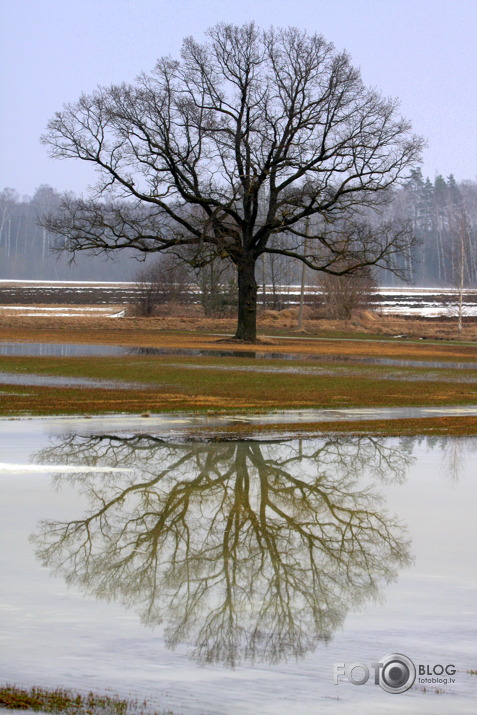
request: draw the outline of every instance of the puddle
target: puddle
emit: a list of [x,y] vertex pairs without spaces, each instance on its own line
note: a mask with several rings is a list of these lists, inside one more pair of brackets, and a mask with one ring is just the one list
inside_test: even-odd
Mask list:
[[119,346],[79,344],[57,343],[4,342],[0,344],[0,355],[9,356],[75,357],[88,356],[112,356],[124,354],[124,348]]
[[136,390],[144,390],[157,388],[157,384],[132,383],[110,380],[104,380],[92,378],[83,378],[46,375],[30,373],[23,374],[19,373],[0,372],[0,384],[7,385],[32,386],[65,387],[81,387],[90,388]]
[[74,357],[89,356],[102,357],[120,355],[198,357],[228,357],[263,360],[308,361],[376,366],[380,366],[467,370],[477,369],[477,362],[466,362],[403,360],[388,358],[370,358],[341,355],[292,353],[252,351],[201,349],[179,349],[144,347],[131,347],[95,344],[44,343],[0,342],[0,355],[11,356],[29,356]]
[[144,355],[156,355],[165,356],[169,355],[207,357],[227,357],[272,360],[299,361],[311,361],[329,363],[359,364],[366,365],[403,367],[460,369],[465,370],[477,369],[477,362],[455,362],[433,361],[404,360],[388,358],[368,358],[342,355],[291,353],[249,351],[199,350],[175,350],[156,348],[132,348],[128,350],[129,354]]
[[[9,546],[0,554],[3,634],[3,678],[10,683],[37,683],[147,698],[154,707],[188,715],[314,715],[328,707],[346,715],[381,713],[473,713],[475,704],[475,677],[466,672],[475,668],[475,631],[472,626],[477,583],[474,548],[477,538],[475,465],[477,438],[394,439],[334,437],[256,442],[189,443],[167,439],[167,428],[158,421],[149,434],[137,433],[135,423],[105,421],[108,433],[97,430],[99,420],[89,421],[89,431],[75,429],[79,421],[43,419],[0,422],[0,512],[4,537]],[[395,698],[370,679],[360,688],[341,678],[333,684],[334,664],[375,663],[389,653],[403,653],[418,667],[455,664],[454,682],[431,684],[416,680],[410,691]]]
[[[284,374],[326,376],[338,376],[346,377],[358,374],[350,370],[349,365],[345,366],[341,365],[334,368],[319,366],[281,366],[271,365],[267,366],[249,365],[229,365],[225,364],[215,365],[210,365],[198,363],[181,363],[180,367],[184,369],[199,370],[220,370],[226,372],[242,372],[272,374]],[[437,372],[422,372],[418,374],[410,374],[406,372],[380,373],[369,373],[364,369],[358,373],[362,376],[368,375],[374,379],[379,380],[422,381],[431,381],[450,382],[473,383],[477,381],[477,373],[473,376],[456,374],[443,376]]]

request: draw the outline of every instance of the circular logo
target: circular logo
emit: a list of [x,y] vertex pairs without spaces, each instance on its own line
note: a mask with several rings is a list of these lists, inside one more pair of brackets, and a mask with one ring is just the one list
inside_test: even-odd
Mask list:
[[393,653],[383,657],[380,661],[383,667],[380,669],[379,678],[379,685],[386,691],[390,693],[402,693],[406,691],[413,685],[416,675],[416,669],[412,661],[405,655],[398,653]]

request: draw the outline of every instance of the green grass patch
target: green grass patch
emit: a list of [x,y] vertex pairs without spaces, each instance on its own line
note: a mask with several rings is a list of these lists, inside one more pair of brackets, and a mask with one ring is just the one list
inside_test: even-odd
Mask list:
[[98,695],[91,692],[84,695],[60,688],[56,689],[47,689],[36,687],[26,689],[8,685],[0,687],[0,706],[7,709],[15,709],[27,711],[40,711],[48,713],[63,713],[67,715],[160,715],[157,711],[150,709],[146,701],[129,700],[116,697]]
[[[118,388],[86,387],[61,387],[0,385],[0,415],[25,415],[126,412],[131,413],[179,411],[236,411],[305,408],[415,406],[477,404],[477,383],[475,371],[458,371],[421,368],[401,368],[282,360],[221,357],[125,356],[116,357],[78,358],[35,357],[0,357],[0,370],[25,376],[26,384],[30,373],[55,376],[88,378],[118,382]],[[144,389],[120,389],[120,383],[141,383]],[[307,368],[322,368],[323,372],[306,371]],[[462,377],[470,381],[458,381]]]

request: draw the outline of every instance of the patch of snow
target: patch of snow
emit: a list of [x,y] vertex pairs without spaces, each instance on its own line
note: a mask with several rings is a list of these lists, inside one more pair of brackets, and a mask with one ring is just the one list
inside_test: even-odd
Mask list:
[[2,306],[2,310],[15,310],[19,311],[24,310],[27,308],[35,312],[57,312],[58,310],[62,310],[71,313],[96,312],[107,312],[110,308],[96,306],[94,307],[61,307],[27,306]]
[[24,306],[0,306],[0,312],[16,311],[14,314],[20,317],[92,317],[96,316],[109,317],[124,317],[125,311],[112,314],[110,311],[115,308],[113,306],[103,307],[99,306],[91,307],[52,307],[26,305]]
[[45,473],[49,474],[54,473],[70,473],[74,474],[79,473],[108,473],[113,472],[128,473],[134,470],[126,468],[112,467],[61,465],[42,465],[6,463],[0,463],[0,473],[3,474],[23,473],[21,474]]
[[102,281],[71,281],[49,280],[39,280],[33,279],[29,280],[17,279],[0,279],[0,285],[5,284],[21,285],[24,284],[33,285],[60,286],[64,287],[85,286],[135,286],[133,282],[120,281],[116,282]]
[[[424,305],[416,306],[393,304],[395,305],[383,306],[384,305],[379,306],[379,310],[384,314],[391,315],[407,315],[427,317],[434,317],[445,316],[452,317],[451,309],[453,307],[443,304],[439,307],[435,306],[428,306]],[[477,316],[477,305],[472,306],[466,305],[462,314],[465,316]]]

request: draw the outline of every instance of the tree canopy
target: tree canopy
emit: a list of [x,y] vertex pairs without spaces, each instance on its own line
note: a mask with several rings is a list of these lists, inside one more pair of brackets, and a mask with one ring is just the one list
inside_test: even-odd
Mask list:
[[218,257],[235,264],[238,281],[238,339],[256,339],[256,296],[255,263],[262,253],[277,253],[303,261],[313,269],[337,275],[353,272],[367,265],[396,266],[393,256],[405,250],[413,239],[408,224],[379,221],[379,208],[389,197],[391,187],[406,177],[419,160],[424,140],[412,134],[410,123],[399,115],[398,102],[366,87],[346,52],[339,52],[321,36],[292,28],[262,30],[250,23],[240,26],[220,24],[210,29],[203,45],[190,37],[184,40],[180,60],[161,58],[152,73],[140,75],[134,83],[100,88],[54,115],[43,138],[53,157],[79,159],[91,163],[97,170],[97,185],[89,198],[64,197],[60,210],[45,218],[45,225],[62,238],[66,251],[88,250],[104,253],[129,246],[144,253],[187,250],[187,260],[199,265]]

